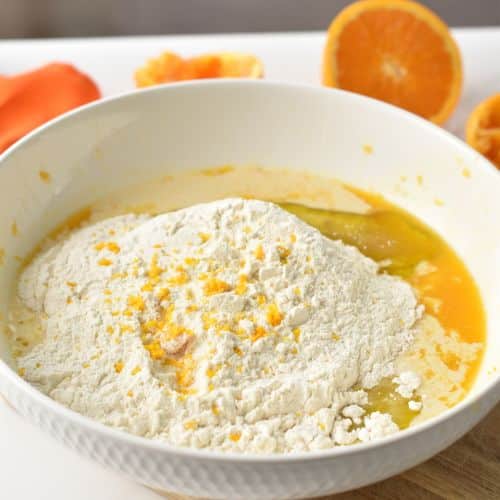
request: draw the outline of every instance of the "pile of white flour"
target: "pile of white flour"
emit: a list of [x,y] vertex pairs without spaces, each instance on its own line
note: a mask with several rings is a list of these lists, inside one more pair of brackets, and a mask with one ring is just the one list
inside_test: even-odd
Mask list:
[[[74,410],[118,429],[183,446],[247,452],[287,452],[325,448],[374,439],[399,430],[389,414],[364,412],[368,397],[364,389],[375,386],[383,377],[395,377],[394,362],[412,343],[415,324],[422,312],[411,287],[399,278],[379,273],[378,265],[354,248],[325,238],[315,229],[271,203],[231,198],[154,217],[130,215],[115,217],[77,231],[36,258],[22,274],[18,290],[18,317],[34,317],[43,333],[40,342],[17,360],[22,376],[46,394]],[[399,379],[409,381],[407,373]]]

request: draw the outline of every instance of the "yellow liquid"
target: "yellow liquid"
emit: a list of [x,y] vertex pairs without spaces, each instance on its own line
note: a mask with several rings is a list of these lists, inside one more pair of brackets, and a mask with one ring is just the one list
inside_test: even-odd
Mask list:
[[[435,232],[411,215],[380,197],[355,190],[356,194],[370,204],[373,210],[366,214],[361,214],[312,208],[297,204],[281,203],[280,206],[316,228],[326,236],[357,247],[363,254],[378,262],[387,261],[386,272],[399,276],[409,282],[417,290],[421,302],[426,306],[439,301],[440,309],[427,311],[437,318],[446,332],[455,331],[463,342],[485,343],[485,316],[478,290],[471,275],[454,251]],[[369,399],[368,411],[388,412],[401,429],[408,427],[417,414],[408,408],[408,401],[395,391],[395,385],[389,380],[384,380],[376,387],[368,391]],[[474,361],[468,365],[462,387],[467,391],[473,382],[481,361],[482,350]],[[456,357],[442,352],[441,359],[452,370],[457,368],[462,361]],[[435,267],[435,272],[421,275],[415,272],[416,266],[423,261]]]

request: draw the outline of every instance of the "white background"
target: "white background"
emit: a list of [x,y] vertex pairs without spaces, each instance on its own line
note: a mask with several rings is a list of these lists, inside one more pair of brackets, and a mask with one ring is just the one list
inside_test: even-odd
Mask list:
[[[295,33],[293,34],[221,35],[173,37],[111,38],[78,40],[6,41],[0,42],[0,74],[9,74],[30,69],[45,63],[58,60],[72,63],[95,78],[105,96],[133,90],[133,71],[147,59],[169,49],[185,55],[226,50],[248,52],[259,56],[264,63],[266,79],[319,85],[320,65],[324,33]],[[61,446],[19,416],[0,398],[0,498],[7,500],[159,500],[161,496],[105,470]],[[485,29],[459,29],[453,30],[463,55],[465,81],[463,94],[459,107],[446,128],[462,137],[466,118],[476,103],[495,92],[500,92],[500,28]]]

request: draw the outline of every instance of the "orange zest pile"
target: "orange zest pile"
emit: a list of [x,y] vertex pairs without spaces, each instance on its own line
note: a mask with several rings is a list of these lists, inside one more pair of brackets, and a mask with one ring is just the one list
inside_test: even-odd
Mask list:
[[53,63],[32,71],[8,77],[0,75],[0,153],[23,136],[38,126],[55,117],[65,112],[99,98],[101,93],[95,83],[87,76],[69,64]]
[[466,139],[469,145],[470,145],[487,158],[500,170],[500,92],[481,102],[473,111],[468,120],[466,128]]
[[334,19],[329,28],[323,58],[323,85],[340,88],[365,95],[391,103],[439,124],[444,123],[456,106],[462,88],[462,69],[460,53],[445,23],[431,11],[417,2],[406,0],[361,0],[349,5]]
[[146,64],[135,72],[135,80],[137,87],[144,87],[164,83],[187,80],[211,78],[261,78],[263,74],[263,66],[260,60],[254,56],[240,53],[230,53],[208,54],[185,59],[172,52],[165,52],[157,58],[149,60]]

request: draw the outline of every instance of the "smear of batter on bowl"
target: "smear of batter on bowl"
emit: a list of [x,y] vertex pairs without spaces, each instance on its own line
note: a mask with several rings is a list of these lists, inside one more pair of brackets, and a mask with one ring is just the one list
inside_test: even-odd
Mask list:
[[[447,332],[438,318],[439,300],[430,301],[419,292],[437,269],[432,263],[437,253],[426,233],[417,237],[395,217],[335,213],[293,205],[282,205],[287,211],[271,203],[239,199],[226,199],[156,216],[128,214],[93,223],[66,235],[35,258],[22,274],[13,311],[15,339],[26,339],[31,331],[29,346],[17,345],[17,363],[23,376],[45,393],[74,410],[112,426],[140,435],[182,446],[244,452],[289,452],[326,448],[379,438],[442,410],[463,397],[468,366],[479,356],[480,344],[463,342],[457,333]],[[413,251],[420,242],[422,252],[415,261],[404,246],[390,245],[382,250],[365,235],[391,236],[391,232],[413,237]],[[367,254],[376,247],[379,253],[363,256],[352,244]],[[425,309],[436,308],[436,315],[424,314]],[[385,255],[389,247],[398,255]]]

